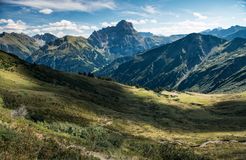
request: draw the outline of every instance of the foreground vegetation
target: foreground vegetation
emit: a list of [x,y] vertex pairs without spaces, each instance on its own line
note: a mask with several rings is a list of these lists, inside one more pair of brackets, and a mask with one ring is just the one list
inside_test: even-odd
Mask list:
[[27,64],[13,56],[0,52],[0,159],[246,159],[246,93],[234,94],[218,94],[208,95],[193,93],[162,92],[158,93],[135,87],[122,85],[117,83],[84,76],[58,72],[42,66],[32,65]]

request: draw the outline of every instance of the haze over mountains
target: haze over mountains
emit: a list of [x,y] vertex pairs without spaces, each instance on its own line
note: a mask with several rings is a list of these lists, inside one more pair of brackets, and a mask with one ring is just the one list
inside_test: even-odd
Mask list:
[[137,32],[133,27],[132,23],[122,20],[115,26],[108,27],[94,32],[90,35],[88,39],[82,37],[68,36],[59,38],[48,33],[31,37],[23,34],[11,33],[2,33],[0,36],[0,49],[7,52],[12,53],[29,62],[48,66],[55,69],[68,72],[94,72],[100,76],[110,77],[120,82],[142,86],[153,89],[160,88],[172,90],[187,90],[200,92],[235,91],[240,86],[241,90],[245,90],[245,47],[246,27],[238,26],[233,26],[227,29],[218,29],[209,30],[199,33],[187,35],[174,35],[167,37],[154,35],[148,32]]

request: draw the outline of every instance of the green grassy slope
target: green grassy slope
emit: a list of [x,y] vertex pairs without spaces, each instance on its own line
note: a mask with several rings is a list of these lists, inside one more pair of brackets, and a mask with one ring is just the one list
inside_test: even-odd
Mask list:
[[140,88],[123,85],[113,82],[96,79],[73,74],[58,72],[45,67],[28,64],[12,56],[0,51],[0,159],[68,159],[68,157],[72,159],[108,159],[132,158],[139,159],[201,159],[205,157],[215,159],[238,159],[246,157],[246,131],[246,117],[246,93],[226,95],[222,94],[207,95],[192,93],[177,93],[167,92],[157,93]]

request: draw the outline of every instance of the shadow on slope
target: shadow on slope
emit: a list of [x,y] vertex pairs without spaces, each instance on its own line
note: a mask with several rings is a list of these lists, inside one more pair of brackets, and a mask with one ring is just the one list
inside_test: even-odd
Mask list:
[[[104,117],[112,119],[121,119],[125,121],[132,121],[136,123],[143,123],[152,125],[160,129],[173,130],[180,130],[188,132],[192,132],[197,131],[201,132],[216,131],[240,131],[246,129],[246,119],[243,115],[246,111],[245,101],[234,101],[222,102],[212,106],[195,107],[186,109],[183,104],[178,102],[179,100],[174,100],[178,103],[168,103],[168,101],[173,102],[173,100],[169,100],[165,103],[160,103],[159,100],[165,97],[155,93],[137,90],[133,91],[131,87],[118,84],[114,82],[104,81],[73,74],[59,72],[43,66],[31,65],[7,55],[8,62],[4,62],[8,69],[21,74],[39,85],[31,87],[27,90],[13,86],[11,89],[7,88],[1,90],[4,99],[5,107],[15,108],[22,104],[27,106],[32,115],[36,115],[41,117],[46,121],[58,121],[71,122],[80,125],[86,125],[90,123],[101,121],[103,119],[98,117]],[[236,111],[229,115],[230,110]],[[18,91],[18,94],[12,90]]]

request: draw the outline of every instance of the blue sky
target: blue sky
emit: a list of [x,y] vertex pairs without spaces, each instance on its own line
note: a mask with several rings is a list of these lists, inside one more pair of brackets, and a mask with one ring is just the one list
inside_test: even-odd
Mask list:
[[123,19],[130,21],[138,31],[151,32],[158,35],[187,34],[187,33],[198,32],[208,29],[220,27],[227,28],[233,25],[241,25],[246,26],[246,0],[123,0],[41,0],[0,0],[0,32],[22,32],[29,35],[40,34],[49,32],[60,37],[68,34],[72,35],[88,37],[93,31],[105,27],[114,25],[119,21]]

